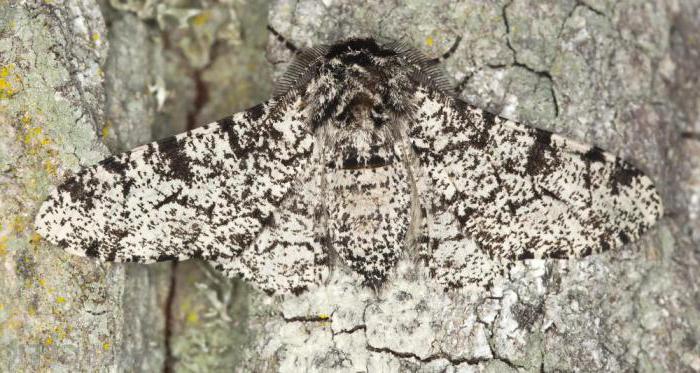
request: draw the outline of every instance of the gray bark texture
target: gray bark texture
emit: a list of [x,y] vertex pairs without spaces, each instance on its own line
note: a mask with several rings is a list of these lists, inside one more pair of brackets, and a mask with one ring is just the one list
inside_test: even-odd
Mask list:
[[[255,2],[240,0],[72,0],[0,1],[0,371],[349,371],[471,372],[482,371],[700,371],[700,292],[698,288],[700,249],[700,5],[696,0],[512,0],[508,1],[448,0],[426,2],[311,0]],[[67,174],[117,152],[224,117],[270,97],[272,79],[282,74],[292,55],[264,29],[268,22],[298,46],[307,47],[356,35],[402,40],[430,55],[439,56],[460,36],[463,41],[444,67],[463,99],[487,110],[608,149],[637,164],[655,180],[665,202],[666,216],[644,238],[622,250],[575,261],[526,261],[510,270],[511,281],[482,295],[432,292],[410,258],[401,263],[391,284],[377,293],[361,287],[353,274],[337,267],[328,285],[298,297],[268,297],[240,282],[224,278],[201,262],[165,263],[150,266],[107,264],[70,256],[40,240],[31,223],[40,203]]]

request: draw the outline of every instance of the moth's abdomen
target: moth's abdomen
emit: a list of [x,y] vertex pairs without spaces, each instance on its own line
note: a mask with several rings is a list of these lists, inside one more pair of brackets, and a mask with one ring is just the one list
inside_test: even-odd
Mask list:
[[[410,222],[410,189],[403,164],[398,162],[381,164],[364,162],[365,167],[347,168],[328,168],[326,175],[328,202],[327,201],[329,231],[331,248],[338,254],[342,262],[364,277],[364,282],[366,286],[378,287],[383,283],[398,260],[405,245],[405,238]],[[374,156],[378,157],[382,152],[382,159],[395,159],[394,151],[390,153],[377,151]],[[373,159],[367,152],[358,156],[358,159]]]

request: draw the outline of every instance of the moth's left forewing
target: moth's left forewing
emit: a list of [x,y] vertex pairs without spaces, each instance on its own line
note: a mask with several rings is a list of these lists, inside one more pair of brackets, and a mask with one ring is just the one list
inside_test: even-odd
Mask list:
[[[662,211],[661,201],[650,179],[628,163],[594,147],[581,144],[552,133],[503,119],[473,107],[435,90],[422,89],[416,94],[417,110],[409,126],[408,136],[420,167],[421,201],[432,216],[428,229],[435,268],[447,267],[440,282],[462,286],[475,281],[483,271],[472,269],[490,261],[495,269],[515,259],[580,257],[618,247],[637,238],[657,220]],[[451,241],[461,240],[467,253],[458,262]],[[440,232],[454,232],[447,235]]]
[[[289,94],[206,126],[111,157],[94,166],[83,169],[57,188],[42,206],[35,221],[37,232],[48,240],[74,254],[94,257],[107,261],[146,263],[172,259],[203,258],[214,262],[231,276],[252,273],[250,281],[269,292],[286,292],[309,286],[318,280],[318,263],[323,261],[323,253],[310,231],[309,214],[294,207],[288,199],[308,163],[314,148],[313,135],[309,132],[298,95]],[[263,253],[257,256],[278,270],[254,272],[262,265],[259,260],[244,261],[250,251]],[[289,280],[281,281],[273,276],[289,275]],[[290,248],[299,250],[295,253],[285,252]],[[271,227],[282,227],[271,233]]]

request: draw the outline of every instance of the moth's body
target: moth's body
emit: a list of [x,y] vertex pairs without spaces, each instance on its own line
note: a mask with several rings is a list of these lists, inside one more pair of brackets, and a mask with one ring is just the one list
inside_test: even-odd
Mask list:
[[206,259],[229,276],[240,276],[268,292],[301,292],[326,280],[331,265],[346,266],[361,276],[364,285],[377,288],[386,282],[400,257],[409,256],[427,263],[431,277],[444,288],[487,287],[502,274],[507,263],[517,259],[578,257],[617,247],[639,236],[661,214],[661,203],[650,180],[628,164],[594,147],[586,146],[543,131],[507,121],[473,107],[452,96],[433,61],[415,51],[396,44],[381,45],[371,39],[354,39],[300,53],[279,85],[274,99],[208,126],[106,160],[79,173],[58,188],[37,216],[37,231],[74,254],[94,256],[104,260],[145,262],[196,257]]
[[409,103],[414,93],[409,92],[410,75],[419,71],[421,67],[407,57],[389,49],[383,49],[372,39],[359,39],[340,43],[330,48],[307,69],[315,76],[309,80],[301,100],[310,103],[307,114],[319,149],[320,163],[326,168],[320,173],[323,199],[317,200],[317,208],[327,219],[316,224],[326,223],[323,230],[327,235],[328,249],[337,255],[338,265],[346,265],[364,277],[364,284],[378,288],[383,283],[407,246],[406,238],[411,222],[412,191],[415,187],[402,154],[401,124],[408,120],[413,108]]

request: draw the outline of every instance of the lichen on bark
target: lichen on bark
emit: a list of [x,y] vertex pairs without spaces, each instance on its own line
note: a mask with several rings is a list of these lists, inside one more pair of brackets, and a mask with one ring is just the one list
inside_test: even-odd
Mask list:
[[[118,367],[127,361],[143,362],[145,367],[156,360],[147,355],[149,345],[143,341],[148,329],[131,339],[130,346],[144,344],[146,349],[127,356],[122,345],[125,321],[147,303],[132,306],[123,302],[123,292],[130,284],[143,280],[138,274],[126,277],[122,266],[102,265],[72,257],[42,242],[32,227],[33,215],[53,184],[58,183],[62,177],[84,165],[95,163],[109,152],[97,137],[105,120],[103,75],[108,46],[104,21],[97,5],[85,0],[64,3],[20,2],[5,4],[0,9],[0,59],[3,93],[0,103],[0,125],[3,134],[0,140],[0,261],[2,268],[0,279],[0,368],[4,371],[88,370],[95,366]],[[141,288],[148,294],[148,287]]]

